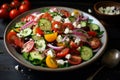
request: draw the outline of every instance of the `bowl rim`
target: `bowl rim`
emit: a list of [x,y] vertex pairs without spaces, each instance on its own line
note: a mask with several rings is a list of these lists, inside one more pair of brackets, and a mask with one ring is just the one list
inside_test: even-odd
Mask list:
[[[102,24],[104,31],[105,29],[105,35],[106,37],[105,44],[103,44],[102,50],[101,48],[99,52],[101,52],[99,54],[94,56],[90,61],[85,62],[81,65],[78,65],[74,66],[67,68],[69,67],[65,68],[58,68],[56,69],[46,68],[38,66],[31,66],[24,63],[19,59],[13,55],[11,51],[8,49],[6,41],[6,36],[7,30],[12,23],[13,22],[18,18],[19,18],[25,14],[31,13],[31,11],[35,11],[42,8],[47,7],[58,7],[71,9],[75,9],[75,8],[60,6],[45,6],[43,7],[38,8],[31,10],[30,10],[20,15],[11,21],[7,26],[4,33],[4,41],[5,47],[9,54],[17,61],[24,66],[34,70],[41,71],[50,71],[54,72],[59,71],[68,71],[76,69],[81,68],[84,66],[86,66],[86,64],[89,65],[90,64],[100,57],[105,50],[107,45],[108,39],[107,31],[106,30],[102,23],[95,17],[91,15],[90,14],[83,11],[82,12],[91,16],[95,19],[100,23],[101,26]],[[80,9],[77,10],[82,11]]]
[[100,2],[96,2],[93,7],[94,10],[97,14],[105,16],[120,16],[120,14],[110,15],[109,15],[102,13],[99,11],[97,6],[100,4],[101,4],[105,3],[104,4],[108,3],[106,4],[111,3],[113,4],[110,4],[114,6],[115,3],[116,5],[120,6],[120,3],[119,2],[111,1],[98,1]]

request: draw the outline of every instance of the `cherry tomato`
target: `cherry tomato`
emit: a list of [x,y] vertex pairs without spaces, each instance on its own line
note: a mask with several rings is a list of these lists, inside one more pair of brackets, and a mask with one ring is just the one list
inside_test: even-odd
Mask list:
[[71,58],[67,61],[71,64],[76,65],[81,63],[82,61],[81,57],[79,56],[71,56]]
[[72,49],[74,48],[70,49],[70,54],[76,56],[80,56],[80,52],[76,49]]
[[23,46],[23,50],[21,51],[25,52],[28,52],[32,50],[34,46],[34,41],[32,40],[30,40],[26,42]]
[[9,4],[7,3],[3,3],[5,4],[2,4],[1,8],[4,9],[9,10],[10,8]]
[[92,38],[89,43],[90,43],[90,45],[92,48],[93,49],[99,48],[101,46],[101,42],[99,38]]
[[73,24],[71,23],[65,23],[64,22],[63,27],[67,28],[66,27],[70,29],[71,30],[75,29],[74,28]]
[[13,0],[10,4],[11,7],[14,8],[18,8],[19,7],[21,3],[17,0]]
[[30,0],[24,0],[21,4],[19,8],[19,11],[22,13],[29,10],[31,6],[31,5],[29,1]]
[[45,14],[41,15],[41,18],[44,18],[49,20],[52,21],[52,17],[47,11]]
[[46,63],[49,68],[57,68],[58,66],[58,65],[54,57],[51,57],[49,54],[46,59]]
[[97,32],[95,31],[88,31],[88,35],[91,36],[95,37],[97,34]]
[[57,57],[61,58],[66,56],[69,52],[70,49],[68,48],[66,48],[61,51],[62,52],[57,53]]
[[0,18],[6,19],[9,18],[9,12],[5,9],[0,9]]
[[55,22],[52,22],[52,30],[56,31],[55,32],[61,33],[65,30],[62,28],[62,23],[57,21],[53,21]]
[[35,30],[35,34],[43,35],[44,34],[42,30],[41,31],[40,27],[36,27]]
[[21,21],[26,22],[30,21],[35,19],[35,16],[31,15],[27,15],[27,16],[21,19]]
[[64,9],[60,10],[60,12],[63,16],[68,17],[70,17],[70,13],[66,10],[62,10]]
[[74,49],[78,48],[78,46],[75,42],[71,41],[70,42],[70,47]]
[[7,34],[7,41],[10,43],[15,44],[15,46],[22,48],[22,47],[24,43],[18,36],[17,38],[16,32],[12,30]]
[[16,9],[12,9],[9,14],[10,18],[13,19],[19,15],[20,14],[19,10]]

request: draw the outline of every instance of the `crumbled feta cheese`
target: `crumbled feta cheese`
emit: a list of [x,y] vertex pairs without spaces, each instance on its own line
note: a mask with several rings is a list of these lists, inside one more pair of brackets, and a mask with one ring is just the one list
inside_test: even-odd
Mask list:
[[15,68],[18,72],[19,69],[19,65],[16,65]]
[[55,28],[59,28],[58,24],[55,24],[54,26]]
[[66,28],[64,32],[66,34],[68,34],[70,30],[69,28]]
[[73,12],[72,11],[71,16],[74,16],[76,14]]
[[63,39],[61,35],[58,35],[56,40],[58,43],[63,41],[61,40]]
[[79,45],[80,41],[81,41],[80,38],[76,38],[74,42],[78,45]]
[[64,23],[70,23],[72,22],[68,19],[70,18],[65,18],[64,21]]
[[51,55],[49,56],[53,57],[56,55],[54,53],[51,49],[47,51],[47,55]]
[[68,60],[65,60],[64,63],[68,63]]
[[77,27],[77,22],[73,22],[73,25],[76,29]]
[[87,12],[92,13],[92,10],[90,9],[87,10],[89,11]]
[[82,27],[81,24],[78,24],[76,28],[81,28]]
[[58,15],[54,17],[53,20],[57,21],[61,21],[62,19],[62,17]]
[[66,38],[66,41],[69,42],[71,40],[68,38]]
[[59,65],[64,65],[64,63],[65,63],[63,59],[58,59],[60,60],[56,60]]
[[18,32],[17,35],[19,38],[23,38],[22,37]]
[[65,57],[66,59],[70,59],[71,58],[71,54],[67,54]]
[[78,47],[77,50],[79,51],[81,48],[82,47]]
[[37,34],[35,35],[40,37],[41,35],[37,33]]

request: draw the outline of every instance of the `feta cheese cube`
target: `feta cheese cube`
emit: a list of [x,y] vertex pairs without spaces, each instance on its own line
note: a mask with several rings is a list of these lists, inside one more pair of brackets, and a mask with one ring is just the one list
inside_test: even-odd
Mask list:
[[61,65],[65,65],[63,64],[65,63],[63,59],[56,60],[57,62],[57,64]]
[[53,20],[57,21],[61,21],[62,19],[62,17],[58,15],[54,17]]
[[68,19],[70,18],[65,18],[64,21],[64,23],[70,23],[72,22]]
[[66,28],[64,32],[66,34],[68,34],[70,30],[68,29],[70,28]]
[[67,54],[65,57],[66,59],[70,59],[71,58],[71,54]]
[[56,40],[58,43],[63,41],[61,40],[63,39],[61,35],[58,35]]
[[51,55],[49,56],[53,57],[56,55],[54,53],[51,49],[47,51],[47,55]]

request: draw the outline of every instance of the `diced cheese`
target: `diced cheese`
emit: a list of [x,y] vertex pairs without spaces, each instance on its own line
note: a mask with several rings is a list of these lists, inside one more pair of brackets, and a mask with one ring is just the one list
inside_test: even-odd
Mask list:
[[77,27],[77,22],[73,22],[73,25],[76,29]]
[[57,21],[61,21],[62,19],[62,17],[58,15],[54,17],[53,20]]
[[58,43],[63,41],[61,40],[63,39],[61,35],[58,35],[56,40]]
[[66,59],[70,59],[71,58],[71,54],[67,54],[65,57]]
[[75,42],[78,46],[81,40],[80,38],[76,38],[74,42]]
[[47,55],[51,55],[49,56],[53,57],[56,55],[54,53],[51,49],[47,51]]
[[65,63],[63,59],[58,59],[60,60],[56,60],[59,65],[64,65],[64,63]]
[[54,26],[55,28],[59,28],[58,24],[55,24]]
[[69,27],[68,29],[67,27],[64,32],[66,34],[68,34],[70,31]]
[[70,23],[72,22],[68,19],[70,18],[65,18],[64,21],[64,23]]

